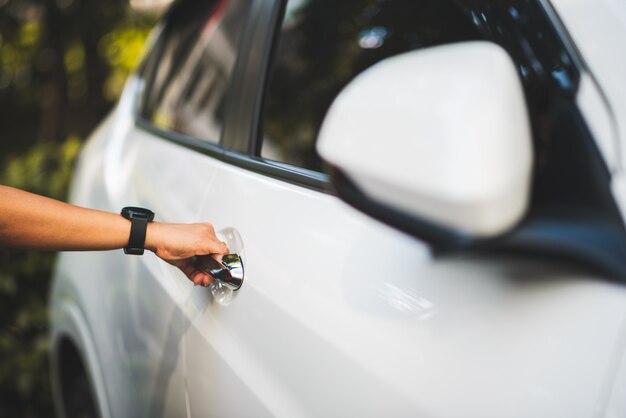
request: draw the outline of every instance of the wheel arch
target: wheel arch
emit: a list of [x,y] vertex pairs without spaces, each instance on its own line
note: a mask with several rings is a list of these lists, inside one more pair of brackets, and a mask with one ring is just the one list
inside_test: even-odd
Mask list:
[[52,308],[50,361],[53,399],[56,415],[65,418],[63,385],[71,377],[83,371],[91,385],[92,393],[100,418],[111,418],[111,413],[107,391],[98,354],[86,321],[79,307],[73,303],[66,300],[59,303],[52,302]]

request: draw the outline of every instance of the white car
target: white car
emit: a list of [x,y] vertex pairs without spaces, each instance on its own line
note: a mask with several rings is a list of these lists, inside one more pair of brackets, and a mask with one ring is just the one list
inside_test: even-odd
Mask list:
[[114,212],[129,204],[153,210],[157,221],[210,222],[244,263],[244,284],[237,292],[220,284],[196,288],[181,272],[149,253],[139,257],[121,252],[63,253],[58,260],[52,293],[51,355],[57,412],[62,416],[145,417],[618,417],[626,416],[626,179],[624,169],[626,161],[626,3],[620,0],[259,0],[181,1],[176,2],[156,31],[143,63],[127,84],[119,104],[94,133],[82,151],[71,192],[71,203]]

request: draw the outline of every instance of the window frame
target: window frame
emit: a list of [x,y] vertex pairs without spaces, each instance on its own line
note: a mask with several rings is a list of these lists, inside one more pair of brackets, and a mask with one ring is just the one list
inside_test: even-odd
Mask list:
[[[173,142],[226,163],[273,178],[321,192],[332,194],[329,175],[292,165],[260,158],[255,155],[257,143],[257,130],[270,57],[283,6],[285,2],[278,0],[253,0],[238,50],[235,65],[226,100],[226,115],[222,134],[218,143],[214,144],[190,135],[160,128],[141,116],[139,110],[140,100],[135,100],[134,119],[136,127],[159,137]],[[153,48],[159,48],[159,38],[166,32],[164,28],[167,24],[167,15],[157,33]],[[143,63],[138,74],[142,79],[145,68]],[[136,96],[140,95],[142,91],[136,91]]]

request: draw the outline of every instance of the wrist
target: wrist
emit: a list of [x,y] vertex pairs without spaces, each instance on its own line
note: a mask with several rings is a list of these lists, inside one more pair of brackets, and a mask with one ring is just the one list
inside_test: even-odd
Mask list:
[[148,223],[147,227],[145,243],[145,249],[149,250],[156,253],[162,242],[161,238],[161,233],[163,225],[161,222],[152,222]]

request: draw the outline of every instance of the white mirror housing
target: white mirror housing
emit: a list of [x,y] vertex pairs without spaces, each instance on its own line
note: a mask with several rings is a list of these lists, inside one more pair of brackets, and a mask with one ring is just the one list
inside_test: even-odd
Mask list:
[[343,90],[329,109],[320,132],[317,148],[320,155],[348,178],[369,198],[415,217],[458,232],[483,238],[494,237],[511,229],[524,215],[528,206],[533,158],[531,129],[522,86],[513,61],[506,52],[496,44],[481,41],[460,43],[414,51],[386,59],[364,71]]

